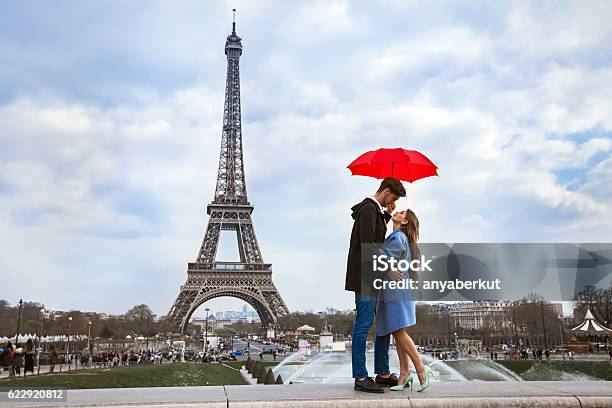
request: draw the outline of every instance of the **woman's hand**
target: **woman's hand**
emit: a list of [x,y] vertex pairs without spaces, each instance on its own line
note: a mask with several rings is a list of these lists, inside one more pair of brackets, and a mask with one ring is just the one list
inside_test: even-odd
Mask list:
[[403,274],[400,271],[396,270],[390,270],[387,275],[390,280],[400,282],[398,281],[402,281],[404,278]]

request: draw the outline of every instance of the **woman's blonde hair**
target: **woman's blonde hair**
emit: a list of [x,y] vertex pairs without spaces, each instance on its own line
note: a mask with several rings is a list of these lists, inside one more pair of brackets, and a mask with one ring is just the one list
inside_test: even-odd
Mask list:
[[[405,209],[405,219],[406,223],[400,223],[400,229],[408,238],[409,246],[411,253],[411,258],[416,259],[420,258],[421,254],[420,250],[417,244],[419,237],[419,221],[415,213],[409,209]],[[414,278],[416,278],[416,272],[415,274]]]

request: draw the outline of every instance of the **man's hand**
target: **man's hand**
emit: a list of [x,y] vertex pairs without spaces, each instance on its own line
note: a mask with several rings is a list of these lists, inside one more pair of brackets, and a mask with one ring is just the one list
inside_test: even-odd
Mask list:
[[392,203],[388,205],[387,204],[386,210],[389,214],[393,214],[391,213],[394,211],[396,207],[395,202]]
[[403,274],[400,271],[394,270],[390,271],[389,271],[387,275],[390,280],[395,281],[402,281],[404,278]]

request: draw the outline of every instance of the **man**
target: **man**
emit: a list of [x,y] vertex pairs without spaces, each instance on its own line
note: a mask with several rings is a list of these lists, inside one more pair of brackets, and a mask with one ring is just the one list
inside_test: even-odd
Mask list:
[[[354,389],[360,391],[378,393],[384,392],[382,387],[397,385],[397,374],[389,374],[389,359],[388,355],[390,336],[377,336],[375,344],[375,366],[376,380],[369,377],[365,362],[367,334],[373,324],[376,306],[376,299],[370,296],[364,296],[361,291],[361,256],[362,244],[383,243],[387,229],[386,225],[391,218],[391,213],[395,208],[395,203],[399,197],[406,197],[406,191],[400,180],[393,178],[385,178],[374,196],[368,197],[351,208],[354,222],[351,234],[347,266],[345,290],[355,292],[356,316],[352,339],[352,369],[355,380]],[[392,271],[389,278],[398,279],[392,276]]]

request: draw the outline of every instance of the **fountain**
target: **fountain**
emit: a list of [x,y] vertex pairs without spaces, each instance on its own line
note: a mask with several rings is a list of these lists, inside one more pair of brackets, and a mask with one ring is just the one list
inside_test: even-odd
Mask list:
[[307,363],[313,356],[307,356],[302,352],[298,351],[293,353],[285,358],[277,365],[273,368],[273,372],[276,377],[280,374],[284,382],[288,384],[287,378],[288,378],[303,365]]
[[[526,371],[520,375],[496,361],[485,358],[460,358],[456,360],[443,361],[433,357],[429,354],[420,353],[422,361],[433,368],[439,375],[439,382],[491,381],[597,381],[601,379],[580,371],[576,368],[563,366],[537,361]],[[307,354],[302,351],[291,354],[273,369],[274,377],[281,376],[284,383],[291,383],[348,384],[353,382],[351,352],[314,352]],[[399,359],[392,348],[389,354],[389,363],[391,372],[399,373]],[[372,350],[366,352],[366,364],[372,376],[374,354]]]
[[[349,383],[353,382],[351,367],[351,356],[350,352],[337,353],[329,352],[314,353],[310,356],[305,356],[297,352],[287,357],[284,361],[274,368],[274,376],[281,375],[285,383]],[[425,364],[429,365],[439,373],[440,381],[447,382],[454,382],[474,380],[491,381],[522,381],[520,376],[496,362],[482,359],[458,360],[448,364],[441,360],[436,359],[426,354],[421,354],[421,358]],[[390,352],[390,368],[392,372],[399,372],[399,361],[395,353]],[[368,367],[373,367],[373,353],[369,352],[366,356],[366,363]]]
[[452,363],[453,367],[458,371],[462,373],[464,377],[468,380],[499,381],[524,381],[519,375],[500,364],[492,360],[482,359],[468,359],[466,360],[457,360]]
[[524,378],[530,381],[546,380],[553,381],[602,381],[602,379],[591,376],[581,372],[575,371],[571,372],[563,371],[553,367],[547,363],[534,364],[534,365],[523,373]]

